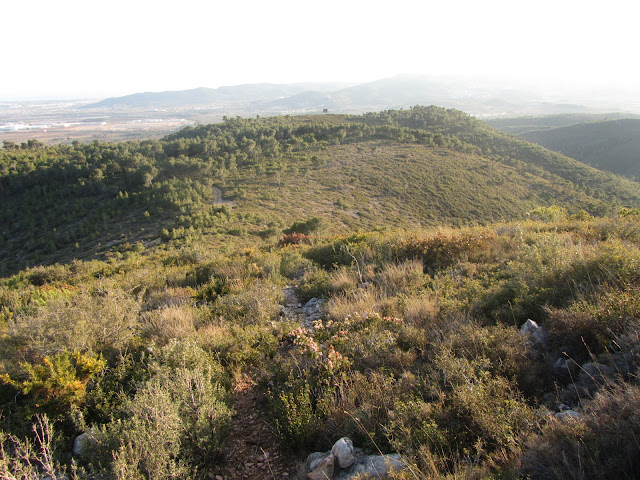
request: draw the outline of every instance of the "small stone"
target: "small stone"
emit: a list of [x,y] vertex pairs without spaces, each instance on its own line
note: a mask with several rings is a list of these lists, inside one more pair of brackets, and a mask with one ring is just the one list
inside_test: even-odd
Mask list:
[[556,413],[553,417],[559,420],[564,421],[571,419],[574,419],[579,417],[579,413],[571,409],[569,409]]
[[222,476],[218,475],[216,475],[215,478],[215,480],[224,480],[224,478]]

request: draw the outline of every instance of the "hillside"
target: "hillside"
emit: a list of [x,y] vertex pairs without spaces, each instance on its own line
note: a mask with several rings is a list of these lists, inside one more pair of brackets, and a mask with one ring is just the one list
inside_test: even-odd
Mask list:
[[[555,207],[538,209],[529,220],[478,227],[375,231],[309,238],[297,245],[227,242],[212,248],[202,237],[185,246],[126,251],[122,257],[26,269],[0,280],[0,475],[4,478],[62,478],[142,480],[309,478],[311,452],[327,452],[338,438],[349,437],[360,450],[349,450],[361,465],[380,454],[399,453],[404,472],[394,472],[391,479],[517,478],[636,478],[640,468],[639,384],[640,246],[637,210],[629,215],[576,220]],[[335,478],[350,473],[335,461]]]
[[[3,149],[0,155],[1,244],[0,261],[6,274],[28,265],[66,262],[73,258],[115,257],[161,244],[185,244],[202,237],[215,244],[258,237],[272,243],[291,223],[319,217],[327,233],[347,230],[449,224],[460,225],[522,218],[537,206],[562,205],[574,213],[605,214],[640,204],[640,190],[637,184],[503,134],[462,112],[435,107],[417,107],[405,110],[347,116],[335,115],[233,119],[217,124],[188,127],[161,140],[45,146],[36,142]],[[224,200],[232,203],[214,204],[214,187],[222,191]]]
[[601,122],[609,120],[636,119],[640,119],[640,116],[627,113],[612,113],[590,114],[573,113],[571,114],[562,114],[542,116],[511,117],[503,118],[491,118],[483,120],[488,124],[493,127],[504,132],[519,136],[561,127],[566,127],[583,123],[594,122]]
[[523,133],[520,137],[527,140],[581,161],[602,170],[610,171],[623,176],[634,178],[640,178],[640,119],[621,119],[607,121],[583,123],[565,127]]
[[[432,106],[364,114],[225,119],[222,123],[189,127],[158,140],[47,146],[33,139],[23,145],[5,144],[0,161],[0,478],[59,478],[105,480],[310,478],[347,478],[365,464],[395,465],[391,479],[515,478],[636,478],[640,470],[640,426],[640,367],[640,185],[507,135],[464,113]],[[343,437],[345,452],[338,461],[324,453]]]

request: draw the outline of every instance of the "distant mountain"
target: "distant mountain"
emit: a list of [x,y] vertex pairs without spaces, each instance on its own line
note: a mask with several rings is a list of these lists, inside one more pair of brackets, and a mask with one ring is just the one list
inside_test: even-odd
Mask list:
[[549,103],[529,92],[508,88],[490,83],[449,77],[401,75],[394,77],[348,87],[332,92],[307,92],[254,105],[256,109],[267,109],[274,113],[278,111],[294,111],[308,113],[317,113],[326,108],[338,113],[361,113],[367,111],[406,108],[415,105],[436,105],[459,109],[473,114],[484,115],[496,115],[506,112],[518,112],[547,113],[570,110],[584,110],[585,106],[575,105],[571,107]]
[[478,116],[517,115],[530,114],[540,115],[571,112],[590,112],[589,108],[570,98],[559,97],[550,99],[537,93],[492,82],[452,77],[400,75],[393,77],[356,85],[332,83],[254,84],[223,87],[214,89],[202,88],[181,91],[149,92],[107,99],[86,106],[86,108],[154,108],[163,109],[196,107],[201,108],[211,107],[218,109],[218,113],[232,116],[318,113],[326,109],[334,113],[361,113],[370,111],[406,108],[415,105],[435,105],[459,109]]
[[109,98],[96,103],[88,104],[84,108],[119,107],[144,108],[171,108],[193,106],[205,106],[213,104],[230,105],[269,101],[298,94],[302,92],[312,90],[323,91],[339,89],[344,87],[346,83],[313,83],[279,84],[263,83],[259,84],[248,84],[233,86],[225,86],[214,89],[202,87],[188,90],[138,93],[126,96]]

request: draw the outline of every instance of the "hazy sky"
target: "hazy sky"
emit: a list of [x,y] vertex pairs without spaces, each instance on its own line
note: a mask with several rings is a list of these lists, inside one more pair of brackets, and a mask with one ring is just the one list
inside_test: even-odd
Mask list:
[[2,72],[0,76],[0,100],[31,97],[44,98],[118,95],[146,91],[158,91],[264,82],[283,83],[307,81],[370,81],[402,73],[479,75],[540,83],[548,80],[580,87],[599,83],[613,89],[639,85],[637,8],[632,0],[593,1],[589,0],[453,0],[423,1],[327,0],[316,2],[301,0],[185,0],[170,2],[139,0],[8,0],[1,6]]

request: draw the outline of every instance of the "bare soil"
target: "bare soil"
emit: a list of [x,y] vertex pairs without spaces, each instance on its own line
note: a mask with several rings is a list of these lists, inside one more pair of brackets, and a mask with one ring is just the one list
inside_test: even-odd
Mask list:
[[226,450],[226,463],[223,469],[215,476],[216,480],[254,479],[271,480],[293,478],[298,462],[295,455],[283,447],[273,425],[264,419],[269,417],[265,395],[251,378],[247,376],[241,376],[236,382],[233,392],[233,406],[236,411],[232,421],[228,444]]

